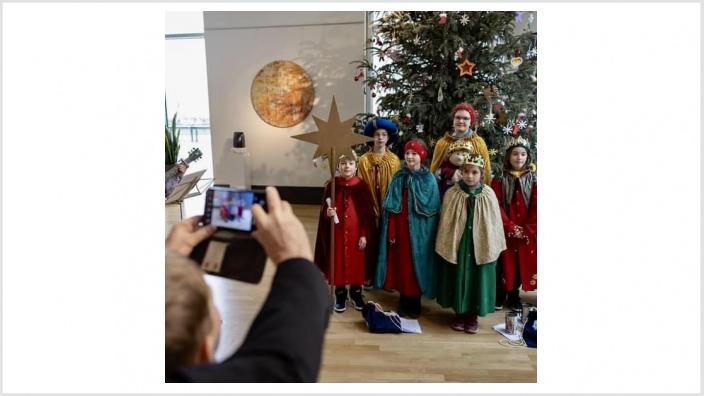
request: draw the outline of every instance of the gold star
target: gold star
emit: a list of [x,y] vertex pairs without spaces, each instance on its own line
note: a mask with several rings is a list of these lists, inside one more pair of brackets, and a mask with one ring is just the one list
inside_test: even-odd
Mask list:
[[469,62],[466,58],[462,63],[458,64],[457,65],[460,71],[460,76],[467,75],[472,75],[473,71],[473,69],[476,65],[475,63]]
[[292,136],[293,138],[311,143],[317,144],[318,146],[313,156],[314,159],[323,156],[327,156],[331,164],[331,169],[335,168],[336,159],[330,158],[333,149],[336,157],[343,155],[354,157],[351,146],[372,141],[373,139],[364,135],[352,132],[355,117],[342,121],[340,119],[334,95],[333,97],[328,122],[314,116],[312,116],[318,128],[318,131]]

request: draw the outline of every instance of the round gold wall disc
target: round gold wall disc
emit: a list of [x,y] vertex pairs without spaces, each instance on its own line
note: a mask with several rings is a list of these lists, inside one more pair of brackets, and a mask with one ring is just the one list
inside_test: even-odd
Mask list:
[[290,127],[302,122],[312,110],[315,94],[312,81],[303,68],[294,62],[278,60],[268,64],[259,71],[252,82],[251,91],[251,98],[254,109],[261,119],[272,126],[281,127]]

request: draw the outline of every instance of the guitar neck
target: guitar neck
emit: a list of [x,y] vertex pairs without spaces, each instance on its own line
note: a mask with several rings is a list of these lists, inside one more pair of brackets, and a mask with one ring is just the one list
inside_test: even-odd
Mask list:
[[180,164],[187,165],[192,162],[200,158],[201,155],[199,150],[195,150],[193,153],[192,151],[190,156],[184,160],[182,159],[173,166],[166,171],[165,176],[165,180],[167,181],[172,178],[178,175],[178,167]]

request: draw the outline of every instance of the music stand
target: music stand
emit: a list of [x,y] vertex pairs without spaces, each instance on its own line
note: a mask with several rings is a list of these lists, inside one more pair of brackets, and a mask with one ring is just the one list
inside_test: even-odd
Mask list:
[[[166,199],[165,204],[180,203],[185,199],[190,197],[199,195],[203,192],[197,187],[197,183],[206,171],[207,170],[201,170],[190,174],[184,175],[182,179],[177,186],[175,186],[170,195]],[[198,191],[190,194],[189,193],[195,186]]]

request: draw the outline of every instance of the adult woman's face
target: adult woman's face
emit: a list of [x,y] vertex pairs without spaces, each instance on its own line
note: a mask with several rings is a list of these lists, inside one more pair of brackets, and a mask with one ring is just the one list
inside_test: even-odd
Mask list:
[[454,114],[453,123],[453,127],[455,134],[460,134],[464,133],[469,129],[471,120],[470,113],[466,110],[459,110]]

